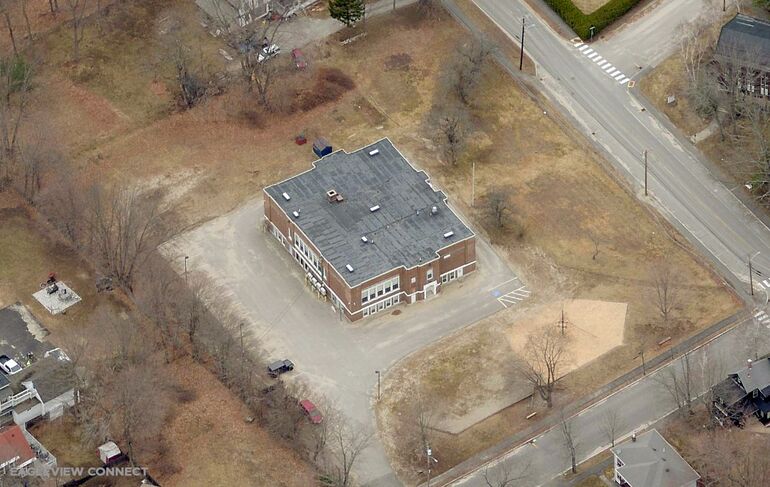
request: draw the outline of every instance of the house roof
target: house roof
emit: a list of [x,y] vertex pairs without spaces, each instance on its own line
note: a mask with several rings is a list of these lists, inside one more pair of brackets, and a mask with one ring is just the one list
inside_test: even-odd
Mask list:
[[0,428],[0,466],[15,460],[15,465],[20,466],[36,457],[30,446],[21,429],[18,425],[13,425]]
[[73,379],[67,366],[62,360],[53,356],[49,356],[40,359],[25,368],[17,374],[11,376],[12,383],[16,385],[16,389],[21,390],[23,382],[31,381],[40,398],[43,402],[47,402],[60,396],[73,389]]
[[610,450],[623,462],[623,467],[616,467],[617,471],[631,487],[681,487],[698,480],[700,476],[657,431],[653,429],[638,436],[636,441],[629,440]]
[[[295,223],[351,288],[386,272],[402,266],[409,268],[436,259],[438,250],[474,235],[446,203],[446,194],[431,187],[427,174],[412,167],[387,138],[350,153],[336,151],[313,163],[312,169],[277,184],[267,187],[265,191]],[[344,198],[341,202],[330,203],[326,193],[333,189]],[[368,242],[361,241],[364,236]]]
[[716,49],[717,56],[731,60],[736,58],[743,65],[770,68],[770,22],[740,14],[739,14],[722,27]]
[[770,396],[770,356],[752,363],[750,370],[748,366],[731,375],[731,377],[736,377],[744,389],[746,393],[750,393],[757,389],[766,397]]

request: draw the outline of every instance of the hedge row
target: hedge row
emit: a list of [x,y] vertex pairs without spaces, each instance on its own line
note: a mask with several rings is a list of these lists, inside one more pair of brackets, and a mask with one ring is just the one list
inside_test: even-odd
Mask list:
[[594,36],[627,12],[637,4],[641,0],[610,0],[600,8],[589,14],[585,14],[574,4],[572,0],[544,0],[582,39],[588,39],[590,36],[590,27],[594,25]]

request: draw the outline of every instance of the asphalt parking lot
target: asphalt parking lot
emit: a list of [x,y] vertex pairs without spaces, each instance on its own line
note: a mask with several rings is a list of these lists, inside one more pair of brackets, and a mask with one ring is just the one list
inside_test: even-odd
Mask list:
[[[188,269],[192,272],[203,272],[220,285],[231,298],[271,359],[290,358],[296,365],[295,371],[284,376],[289,381],[304,380],[314,393],[335,403],[350,419],[375,427],[371,403],[376,394],[377,370],[385,372],[393,363],[420,348],[511,305],[497,299],[521,288],[523,284],[485,241],[477,239],[478,270],[443,289],[441,294],[428,301],[395,308],[401,314],[388,314],[352,323],[341,320],[328,303],[320,300],[304,285],[304,273],[290,256],[269,233],[262,230],[263,206],[261,197],[232,212],[209,222],[168,244],[167,253],[178,268],[182,266],[184,254],[189,256]],[[377,444],[365,453],[359,473],[368,485],[396,485],[382,448]]]

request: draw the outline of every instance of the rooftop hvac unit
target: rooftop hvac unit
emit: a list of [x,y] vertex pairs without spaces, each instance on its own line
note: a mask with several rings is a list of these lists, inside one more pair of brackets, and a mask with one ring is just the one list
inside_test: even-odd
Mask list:
[[295,218],[299,218],[300,214],[300,212],[298,211],[293,211],[292,213]]
[[283,198],[287,201],[289,201],[291,198],[287,192],[283,192],[282,194]]
[[354,268],[349,264],[347,264],[346,267],[347,270],[352,273],[354,270]]
[[450,230],[450,231],[447,232],[443,234],[444,239],[445,238],[449,238],[453,236],[454,234],[454,232]]
[[438,212],[438,207],[436,206],[432,206],[431,209],[431,213],[432,215],[436,215]]
[[374,156],[378,154],[379,154],[379,149],[374,149],[368,152],[369,156]]
[[362,235],[361,240],[363,243],[367,243],[368,241],[367,237]]
[[379,210],[380,208],[379,204],[374,206],[370,207],[370,212],[375,212]]

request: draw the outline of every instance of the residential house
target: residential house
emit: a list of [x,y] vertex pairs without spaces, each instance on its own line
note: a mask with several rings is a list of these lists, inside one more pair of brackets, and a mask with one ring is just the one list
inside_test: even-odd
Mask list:
[[452,282],[476,269],[475,235],[447,203],[447,195],[433,187],[427,174],[414,168],[387,138],[352,152],[336,151],[314,162],[311,169],[264,189],[264,214],[266,227],[305,272],[307,281],[321,296],[328,297],[336,311],[350,320],[357,320],[383,311],[401,303],[410,303],[431,298]]
[[737,84],[735,86],[725,86],[729,90],[736,88],[745,93],[764,99],[770,97],[770,22],[738,13],[734,18],[722,27],[716,48],[714,57],[720,68],[723,83]]
[[614,457],[614,482],[621,487],[696,487],[700,476],[656,430],[652,429],[638,436],[634,435],[626,441],[611,449]]
[[0,474],[7,474],[12,469],[18,469],[27,467],[35,461],[36,457],[21,427],[17,425],[11,425],[9,426],[0,427]]
[[730,422],[743,427],[746,417],[753,414],[757,416],[762,424],[770,425],[770,356],[754,362],[748,359],[746,367],[732,374],[713,388],[713,412],[716,419],[724,425]]

